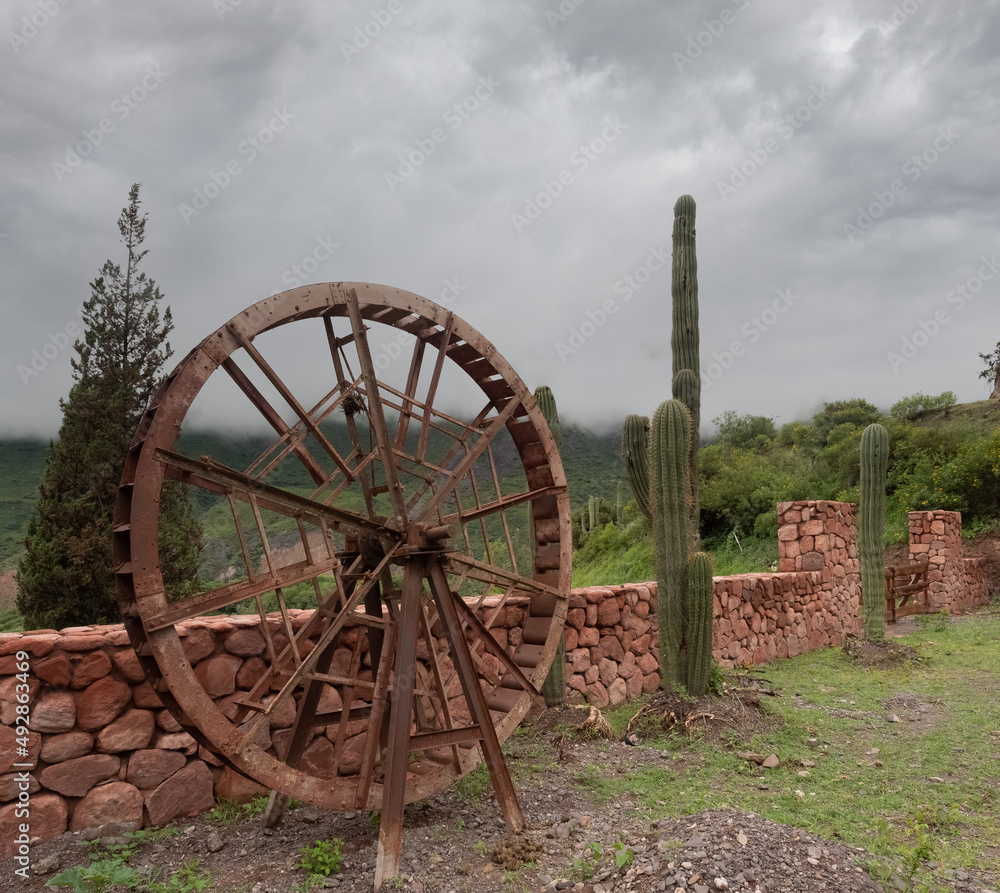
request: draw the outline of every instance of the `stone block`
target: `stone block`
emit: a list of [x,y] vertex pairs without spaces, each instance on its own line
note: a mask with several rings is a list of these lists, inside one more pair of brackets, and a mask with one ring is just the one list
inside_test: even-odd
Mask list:
[[120,758],[112,755],[88,755],[48,766],[40,774],[39,779],[43,787],[63,795],[73,797],[82,797],[99,782],[107,780],[117,775],[121,764]]
[[236,689],[236,675],[242,664],[242,660],[235,655],[223,653],[204,660],[195,667],[195,677],[209,696],[213,698],[222,697],[233,693]]
[[[47,793],[34,796],[31,801],[30,826],[30,835],[45,840],[53,839],[66,832],[68,821],[68,806],[60,795]],[[18,853],[17,839],[20,833],[20,825],[24,823],[23,808],[19,803],[0,808],[0,858],[7,858]]]
[[90,733],[79,731],[71,731],[63,734],[47,735],[43,740],[40,751],[40,757],[45,763],[54,764],[84,756],[92,752],[94,739]]
[[82,690],[94,682],[107,676],[112,666],[111,660],[104,651],[96,651],[87,655],[76,665],[71,686],[74,690]]
[[119,716],[132,699],[132,690],[127,684],[110,676],[105,676],[91,684],[77,695],[76,713],[77,725],[85,731],[95,731],[107,725]]
[[111,823],[133,823],[140,828],[143,821],[143,795],[134,785],[119,781],[93,788],[75,806],[69,824],[69,831],[77,832]]
[[186,765],[187,760],[184,754],[177,751],[158,749],[143,749],[135,752],[128,757],[126,781],[143,790],[155,788]]
[[214,803],[213,788],[214,779],[208,766],[200,760],[193,760],[182,769],[173,774],[145,797],[150,823],[154,825],[163,825],[176,819],[191,816],[211,809]]
[[28,727],[38,732],[54,734],[72,731],[76,724],[76,703],[73,696],[70,692],[47,689],[41,693],[32,708]]
[[32,667],[32,673],[53,687],[67,687],[70,683],[72,676],[72,668],[71,661],[65,653],[57,652],[46,659],[35,663]]
[[134,708],[127,711],[119,718],[98,732],[97,739],[97,750],[101,753],[118,753],[146,748],[151,740],[156,725],[153,711]]

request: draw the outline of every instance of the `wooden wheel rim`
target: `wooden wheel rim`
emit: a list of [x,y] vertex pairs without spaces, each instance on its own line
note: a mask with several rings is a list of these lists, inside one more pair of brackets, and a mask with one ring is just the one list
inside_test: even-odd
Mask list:
[[[534,686],[540,687],[550,666],[562,634],[570,582],[571,546],[569,506],[564,474],[554,441],[526,386],[490,342],[450,311],[417,295],[384,286],[362,283],[326,283],[286,291],[249,307],[205,339],[177,367],[157,392],[132,442],[116,507],[115,550],[119,599],[129,636],[151,683],[170,711],[192,734],[244,774],[266,786],[315,805],[347,809],[380,807],[383,789],[378,779],[347,774],[330,778],[291,767],[253,742],[247,743],[237,723],[224,714],[200,684],[185,656],[164,590],[158,551],[159,500],[169,464],[173,477],[183,472],[163,460],[174,448],[181,423],[206,382],[259,335],[292,323],[316,319],[331,332],[333,323],[353,318],[350,333],[360,364],[364,337],[358,337],[357,320],[363,320],[362,330],[382,324],[414,335],[414,352],[445,346],[446,368],[472,378],[487,399],[489,409],[477,428],[487,430],[500,424],[515,446],[532,498],[523,500],[531,508],[534,525],[533,587],[524,583],[518,590],[530,596],[526,622],[535,621],[533,666],[523,667]],[[451,785],[479,762],[478,748],[457,752],[455,760],[431,772],[407,778],[406,802],[422,799]],[[531,707],[531,696],[507,689],[500,708],[490,704],[498,739],[503,742]],[[411,420],[416,418],[409,384],[401,397],[362,376],[357,392],[402,407],[410,397]],[[377,521],[392,539],[404,540],[415,524],[409,513],[401,525],[398,516]],[[490,569],[473,568],[470,578],[489,583],[481,576],[503,570],[485,563]],[[349,532],[352,523],[333,520],[330,525]],[[431,394],[425,416],[435,413]],[[458,506],[460,526],[468,525]],[[540,621],[551,610],[547,624]]]

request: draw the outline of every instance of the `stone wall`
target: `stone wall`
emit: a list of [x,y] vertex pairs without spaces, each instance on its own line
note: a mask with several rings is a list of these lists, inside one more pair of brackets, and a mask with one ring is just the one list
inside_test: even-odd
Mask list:
[[[108,626],[0,634],[0,856],[11,856],[18,834],[20,802],[29,797],[31,836],[47,838],[116,820],[157,825],[211,808],[214,796],[249,798],[263,789],[229,769],[182,730],[146,681],[122,626]],[[715,577],[713,653],[723,666],[749,666],[841,643],[847,634],[859,632],[860,588],[853,505],[832,502],[807,501],[779,504],[779,572]],[[613,705],[660,686],[655,582],[581,589],[571,592],[565,632],[568,698]],[[249,690],[265,670],[263,638],[256,615],[198,618],[177,626],[185,653],[204,689],[227,711],[237,693]],[[978,607],[988,601],[984,560],[962,557],[958,513],[923,512],[910,515],[911,556],[929,559],[931,610],[957,611]],[[493,636],[511,652],[520,644],[528,600],[512,596],[498,612]],[[26,685],[31,729],[26,753],[18,755],[15,729],[20,685]],[[275,715],[270,731],[272,746],[279,748],[293,720],[290,708]],[[303,758],[321,760],[332,745],[320,733]],[[321,710],[339,710],[339,694],[330,686]],[[29,654],[27,683],[20,681],[18,652]],[[290,612],[294,629],[307,621],[307,612]],[[282,622],[276,617],[271,628],[280,643]],[[495,657],[483,659],[498,669]],[[482,606],[492,615],[495,605]]]
[[928,561],[928,610],[934,612],[944,609],[951,613],[984,605],[989,601],[985,572],[985,559],[964,559],[961,537],[961,514],[956,512],[938,510],[909,513],[910,558],[915,561]]
[[[729,667],[761,664],[843,642],[846,635],[859,633],[860,576],[856,547],[855,510],[852,504],[805,501],[779,504],[779,561],[782,572],[714,577],[713,655],[720,665]],[[574,590],[567,619],[566,644],[568,699],[606,706],[659,687],[656,582]]]

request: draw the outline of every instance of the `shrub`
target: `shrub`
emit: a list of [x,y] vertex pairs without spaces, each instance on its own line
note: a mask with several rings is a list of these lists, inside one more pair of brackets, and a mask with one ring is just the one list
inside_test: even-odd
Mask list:
[[909,397],[903,398],[892,406],[890,410],[891,416],[895,418],[912,419],[925,412],[941,409],[948,409],[957,404],[957,399],[954,393],[950,391],[946,391],[937,396],[927,396],[919,392]]

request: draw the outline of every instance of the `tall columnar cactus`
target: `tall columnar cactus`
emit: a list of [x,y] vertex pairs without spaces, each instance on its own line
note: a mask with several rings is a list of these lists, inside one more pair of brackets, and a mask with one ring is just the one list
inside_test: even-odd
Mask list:
[[[561,636],[554,658],[540,691],[548,707],[560,706],[565,703],[565,638]],[[555,441],[557,449],[561,447],[562,432],[555,399],[550,387],[542,385],[535,389],[534,397]],[[582,532],[586,533],[585,515],[581,514]]]
[[623,491],[623,485],[621,480],[617,481],[616,494],[616,522],[620,527],[623,523],[624,518]]
[[652,518],[650,491],[648,436],[650,421],[646,416],[629,415],[624,422],[622,442],[622,457],[628,481],[639,508],[648,519]]
[[[695,203],[691,195],[680,196],[674,209],[672,284],[672,350],[671,399],[660,405],[650,425],[644,417],[628,416],[623,431],[623,458],[629,481],[638,503],[652,523],[657,572],[662,686],[668,690],[687,685],[699,694],[704,693],[711,665],[713,587],[711,561],[699,551],[698,436],[700,424],[700,377],[697,267],[695,252]],[[643,467],[648,457],[649,470]]]
[[663,688],[673,690],[687,682],[685,660],[681,650],[683,641],[683,621],[686,611],[687,569],[689,545],[690,498],[690,468],[688,453],[691,421],[689,411],[680,400],[667,400],[656,409],[651,426],[650,459],[650,487],[653,505],[652,523],[657,572],[660,664]]
[[707,690],[712,665],[713,613],[713,601],[714,593],[712,560],[710,555],[704,552],[695,552],[688,561],[688,611],[685,624],[685,639],[688,653],[687,664],[687,692],[696,697],[701,697]]
[[561,448],[562,432],[555,399],[551,388],[543,385],[536,388],[533,396],[547,423],[555,441],[557,448]]
[[722,454],[723,464],[729,467],[732,463],[732,439],[730,434],[726,433],[723,437],[722,444]]
[[698,487],[698,446],[700,426],[700,346],[697,267],[695,240],[695,223],[696,205],[692,195],[682,195],[674,205],[674,214],[671,293],[672,297],[672,332],[671,337],[673,382],[683,370],[690,370],[695,381],[683,383],[673,394],[683,400],[691,413],[692,442],[691,457],[692,505],[691,509],[694,537],[698,537],[700,510]]
[[858,550],[862,583],[863,607],[863,622],[868,639],[879,640],[884,639],[885,629],[884,531],[885,527],[885,497],[889,447],[888,432],[880,423],[868,425],[863,432],[860,445],[860,495],[858,515]]
[[589,527],[592,532],[597,528],[597,502],[594,496],[590,495],[588,503],[589,515]]

